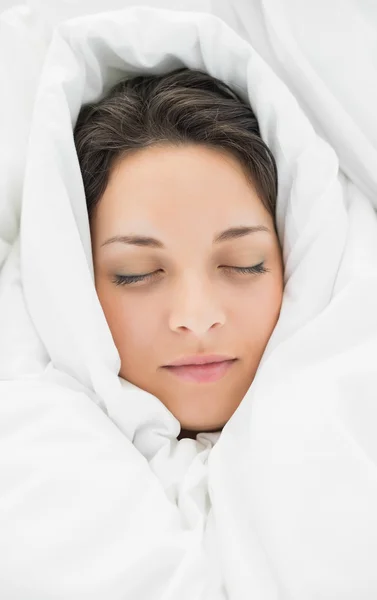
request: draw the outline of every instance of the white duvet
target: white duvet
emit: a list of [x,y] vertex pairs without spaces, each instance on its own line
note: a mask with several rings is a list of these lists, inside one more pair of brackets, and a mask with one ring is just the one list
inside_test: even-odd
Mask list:
[[[83,16],[57,24],[50,39],[29,12],[17,24],[16,13],[0,18],[0,44],[28,41],[35,51],[13,65],[3,62],[1,123],[5,134],[1,138],[0,277],[0,597],[9,600],[198,600],[375,600],[377,596],[377,260],[376,177],[372,167],[375,148],[358,137],[359,159],[352,162],[352,149],[341,159],[330,129],[327,142],[285,84],[247,41],[213,14],[129,6],[123,10]],[[221,434],[208,433],[177,441],[181,425],[157,398],[118,377],[120,360],[95,291],[86,203],[72,132],[81,104],[94,100],[125,74],[165,72],[181,66],[203,69],[234,87],[253,106],[264,139],[274,153],[279,171],[277,222],[285,263],[285,291],[280,318],[264,354],[255,381]]]

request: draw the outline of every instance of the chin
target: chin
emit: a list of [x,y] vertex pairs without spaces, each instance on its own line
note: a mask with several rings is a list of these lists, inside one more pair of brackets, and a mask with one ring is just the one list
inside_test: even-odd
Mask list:
[[215,423],[206,423],[208,424],[202,423],[188,423],[181,420],[177,417],[181,424],[181,431],[190,432],[197,434],[201,432],[214,432],[221,431],[226,423],[227,422]]

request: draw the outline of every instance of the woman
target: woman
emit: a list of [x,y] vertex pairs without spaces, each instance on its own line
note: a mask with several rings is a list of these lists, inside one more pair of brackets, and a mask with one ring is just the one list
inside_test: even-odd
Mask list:
[[[82,107],[75,127],[74,137],[85,189],[91,232],[96,291],[121,359],[120,376],[158,397],[179,421],[182,429],[179,437],[195,437],[198,431],[220,431],[238,406],[252,383],[265,348],[279,317],[283,293],[283,262],[275,222],[275,208],[277,192],[277,170],[273,156],[261,138],[256,118],[251,108],[220,80],[200,71],[182,68],[164,75],[148,75],[120,81],[99,102]],[[213,363],[206,366],[187,366],[197,362]]]

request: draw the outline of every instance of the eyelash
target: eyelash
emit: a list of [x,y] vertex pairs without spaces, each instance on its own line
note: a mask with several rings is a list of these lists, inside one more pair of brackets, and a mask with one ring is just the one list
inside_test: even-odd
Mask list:
[[[119,285],[127,285],[152,278],[156,272],[143,275],[116,275],[113,280],[113,283],[118,286]],[[223,267],[226,269],[240,273],[245,274],[264,274],[270,270],[264,267],[264,262],[259,264],[251,267]]]

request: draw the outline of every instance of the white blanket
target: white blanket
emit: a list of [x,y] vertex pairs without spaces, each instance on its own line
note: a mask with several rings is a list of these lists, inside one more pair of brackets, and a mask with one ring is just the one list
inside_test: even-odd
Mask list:
[[[377,596],[377,367],[377,218],[364,187],[340,171],[337,153],[320,137],[286,86],[248,43],[214,15],[137,7],[65,21],[56,27],[46,52],[33,57],[38,86],[32,114],[24,172],[20,235],[17,231],[17,202],[3,201],[2,209],[15,219],[0,232],[7,236],[0,279],[0,596],[19,600],[82,599],[244,600],[374,600]],[[157,398],[118,377],[119,357],[95,291],[84,191],[71,132],[82,104],[96,99],[125,73],[165,72],[182,65],[203,69],[234,87],[253,106],[264,139],[275,155],[279,172],[277,222],[285,263],[285,291],[280,319],[266,349],[256,379],[221,435],[205,433],[178,442],[179,423]]]

